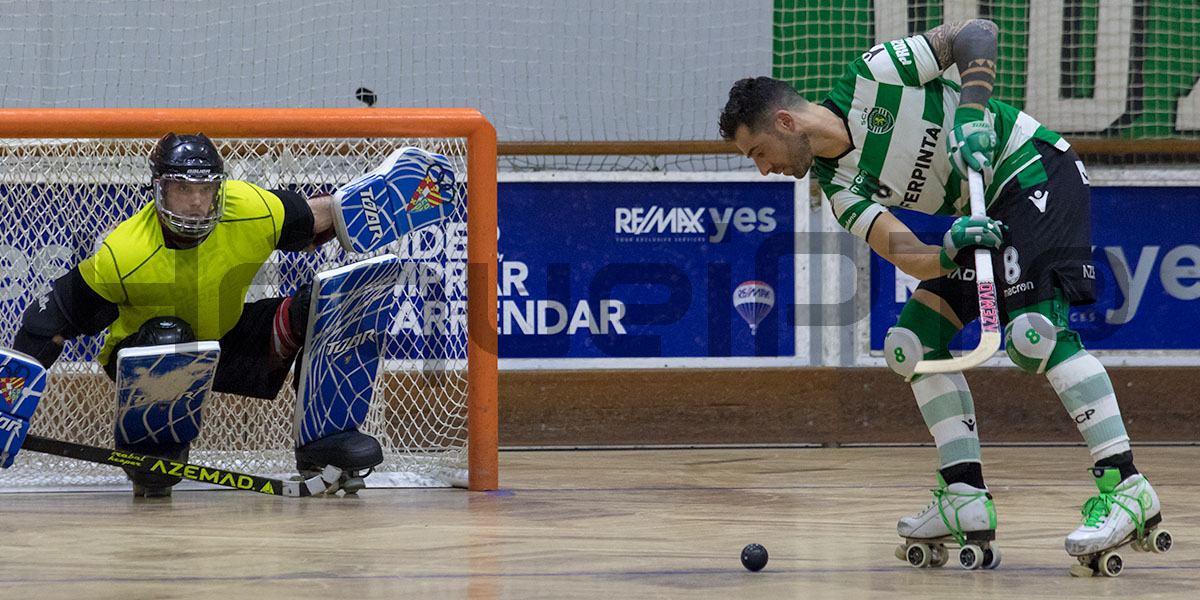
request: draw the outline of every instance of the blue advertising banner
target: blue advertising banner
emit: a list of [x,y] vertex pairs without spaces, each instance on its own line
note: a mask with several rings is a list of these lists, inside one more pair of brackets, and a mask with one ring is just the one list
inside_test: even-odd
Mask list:
[[795,355],[795,335],[784,316],[794,301],[794,184],[790,182],[655,182],[501,182],[499,189],[499,330],[500,358],[714,357]]
[[[1100,350],[1200,350],[1200,306],[1194,302],[1200,295],[1200,188],[1100,187],[1092,189],[1093,258],[1095,262],[1098,302],[1073,308],[1069,319],[1087,347]],[[887,329],[895,324],[904,303],[919,282],[899,272],[890,264],[872,253],[870,350],[882,351]],[[910,211],[893,212],[916,232],[930,232],[922,236],[927,243],[940,243],[940,237],[954,219],[924,215]],[[971,324],[960,335],[956,347],[974,347],[978,341],[978,325]]]

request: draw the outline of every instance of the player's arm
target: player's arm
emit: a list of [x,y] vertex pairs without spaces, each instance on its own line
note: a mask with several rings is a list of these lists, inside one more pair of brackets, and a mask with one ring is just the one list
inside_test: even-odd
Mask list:
[[107,300],[86,283],[78,266],[56,280],[48,295],[34,301],[25,311],[21,326],[14,339],[14,349],[37,359],[44,367],[49,368],[61,353],[64,341],[82,334],[94,335],[102,331],[118,317],[117,304]]
[[941,69],[946,70],[952,65],[958,65],[962,84],[963,104],[973,105],[983,111],[994,87],[998,39],[998,26],[993,22],[982,18],[967,21],[944,24],[936,27],[923,34],[928,42]]
[[[85,270],[92,281],[101,281],[96,275],[96,265],[105,255],[99,254],[90,258],[55,281],[50,292],[32,303],[26,310],[13,342],[14,351],[0,348],[0,374],[7,379],[7,389],[2,391],[5,402],[0,403],[0,468],[9,468],[22,445],[32,417],[45,386],[45,372],[61,354],[64,341],[82,334],[93,335],[103,330],[118,317],[118,307],[90,285],[83,274]],[[108,290],[110,294],[121,286],[118,282]]]
[[941,69],[946,69],[953,65],[958,65],[962,85],[959,105],[954,114],[954,128],[947,140],[952,164],[959,175],[965,178],[967,167],[979,171],[994,164],[994,155],[998,142],[992,124],[985,120],[985,111],[995,84],[998,40],[998,28],[992,21],[976,19],[969,21],[945,24],[934,28],[924,34]]
[[319,246],[334,237],[332,206],[332,196],[325,194],[317,195],[305,200],[300,194],[287,190],[269,190],[279,198],[284,207],[284,215],[283,226],[277,247],[282,250],[290,250],[297,251]]
[[939,260],[940,247],[923,243],[905,224],[889,212],[880,214],[873,223],[867,241],[870,246],[875,252],[905,273],[922,280],[937,278],[952,271],[943,268]]
[[925,244],[901,221],[889,212],[878,214],[866,239],[873,250],[908,275],[924,280],[941,277],[957,269],[956,258],[963,249],[974,247],[998,248],[1002,242],[1002,223],[986,217],[959,217],[943,237],[943,246]]

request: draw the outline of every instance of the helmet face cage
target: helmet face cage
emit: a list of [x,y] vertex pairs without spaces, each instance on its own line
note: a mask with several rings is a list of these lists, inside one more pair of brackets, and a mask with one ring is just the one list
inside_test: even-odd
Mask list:
[[[157,214],[161,223],[176,235],[189,239],[203,238],[212,232],[223,216],[225,205],[225,175],[218,173],[198,175],[192,175],[173,173],[165,173],[153,179],[154,200]],[[171,208],[169,192],[172,184],[190,186],[213,186],[213,191],[208,211],[203,215],[182,214]]]

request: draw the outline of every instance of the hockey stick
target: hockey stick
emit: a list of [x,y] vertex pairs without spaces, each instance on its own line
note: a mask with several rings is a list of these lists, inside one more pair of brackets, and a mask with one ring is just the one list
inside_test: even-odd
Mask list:
[[[915,374],[938,373],[962,371],[977,366],[995,354],[1001,343],[997,298],[990,251],[983,248],[975,249],[975,277],[980,307],[979,320],[982,331],[977,347],[967,354],[948,359],[936,360],[921,360],[915,366]],[[982,175],[974,170],[969,170],[970,206],[972,216],[986,216]]]
[[333,466],[326,466],[320,475],[301,481],[288,481],[246,474],[187,463],[182,463],[169,459],[73,443],[27,434],[23,445],[23,449],[101,464],[131,468],[144,473],[179,476],[185,479],[271,495],[293,497],[306,497],[322,493],[339,481],[341,470]]

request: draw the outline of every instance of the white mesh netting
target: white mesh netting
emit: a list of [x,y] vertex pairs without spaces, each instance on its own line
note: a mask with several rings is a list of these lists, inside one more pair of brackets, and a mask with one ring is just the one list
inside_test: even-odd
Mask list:
[[[292,189],[306,196],[329,191],[375,166],[394,149],[411,144],[449,157],[457,172],[457,208],[447,222],[407,235],[391,250],[402,262],[395,316],[385,339],[385,362],[363,430],[379,438],[386,458],[368,484],[431,486],[465,485],[467,474],[467,332],[465,311],[450,308],[466,302],[466,149],[464,140],[422,139],[217,139],[230,178],[248,181],[269,189]],[[54,280],[91,253],[104,233],[149,201],[147,156],[155,140],[148,139],[11,140],[0,145],[0,345],[10,347],[25,307],[47,293]],[[204,407],[202,432],[192,446],[191,462],[253,474],[294,474],[292,427],[295,400],[289,380],[278,398],[269,401],[217,393]],[[32,434],[111,448],[113,441],[114,386],[94,361],[103,337],[95,336],[71,340],[51,372],[47,391],[32,421]],[[12,468],[0,472],[0,489],[116,485],[124,481],[123,472],[114,468],[24,451]],[[317,272],[363,259],[362,255],[346,255],[335,240],[313,253],[275,253],[259,273],[246,300],[290,294]]]

